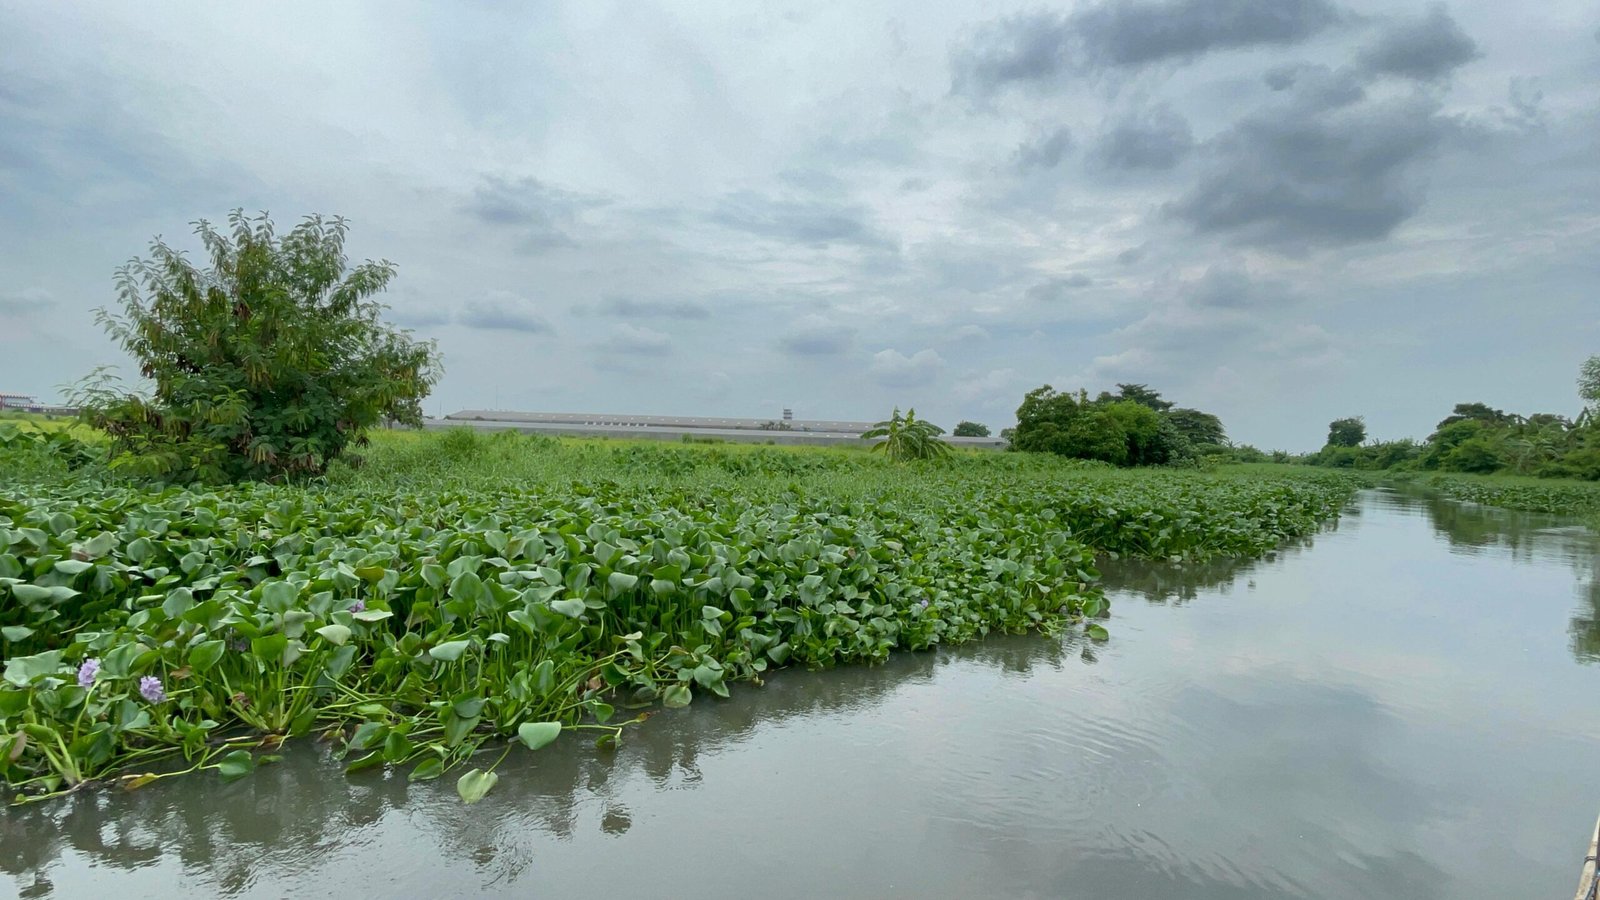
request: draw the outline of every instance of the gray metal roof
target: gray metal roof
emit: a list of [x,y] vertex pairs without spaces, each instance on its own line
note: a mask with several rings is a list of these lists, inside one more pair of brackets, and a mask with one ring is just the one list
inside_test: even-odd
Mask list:
[[[779,419],[712,417],[686,417],[589,413],[551,413],[469,409],[447,415],[445,419],[493,422],[616,427],[654,427],[686,429],[751,430],[769,431],[782,430],[859,434],[871,429],[875,423],[832,420],[791,420],[786,423]],[[766,428],[780,423],[788,425],[788,429]]]

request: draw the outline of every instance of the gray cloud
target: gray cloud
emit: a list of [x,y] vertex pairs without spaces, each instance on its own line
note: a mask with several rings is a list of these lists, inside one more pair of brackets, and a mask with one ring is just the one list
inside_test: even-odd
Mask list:
[[1012,85],[1047,85],[1075,72],[1137,67],[1170,60],[1187,61],[1213,51],[1298,43],[1339,22],[1344,14],[1328,0],[1166,0],[1162,2],[1108,2],[1066,15],[1040,11],[1005,18],[986,24],[953,52],[954,91],[982,96]]
[[909,357],[893,349],[886,349],[875,353],[868,368],[868,376],[887,387],[906,388],[925,386],[937,378],[944,368],[944,361],[937,352],[930,348],[916,352]]
[[1063,126],[1055,129],[1037,134],[1022,143],[1014,153],[1014,163],[1019,170],[1024,172],[1034,169],[1048,169],[1056,167],[1074,147],[1074,141],[1069,129]]
[[842,354],[854,344],[854,329],[812,313],[803,317],[779,340],[780,347],[789,353],[802,356],[824,356]]
[[814,200],[797,200],[771,197],[750,191],[741,191],[725,197],[710,217],[713,222],[728,228],[783,242],[815,247],[824,247],[841,244],[877,249],[894,249],[895,243],[871,222],[869,211],[861,205]]
[[671,337],[665,333],[625,323],[621,323],[608,330],[601,344],[604,348],[631,355],[661,356],[669,355],[673,349]]
[[457,317],[459,323],[471,328],[499,331],[513,331],[534,334],[552,334],[554,329],[547,319],[540,315],[532,302],[523,297],[503,291],[494,291],[483,297],[468,302]]
[[1241,309],[1289,302],[1294,295],[1286,286],[1272,281],[1253,278],[1244,270],[1227,265],[1213,265],[1197,280],[1188,285],[1184,295],[1184,302],[1194,307],[1221,309]]
[[1378,39],[1359,53],[1358,62],[1363,69],[1374,74],[1390,75],[1426,80],[1442,78],[1481,55],[1477,43],[1461,29],[1442,4],[1435,4],[1421,17],[1395,21],[1384,28]]
[[42,312],[53,306],[54,300],[50,292],[37,288],[29,288],[9,291],[0,291],[0,314],[23,316]]
[[532,253],[555,248],[576,246],[576,242],[571,233],[579,223],[579,217],[584,211],[605,205],[605,200],[551,186],[533,177],[511,178],[485,175],[461,210],[485,225],[508,230],[519,236],[519,249]]
[[1079,272],[1063,277],[1050,279],[1030,287],[1024,295],[1030,300],[1037,302],[1056,302],[1064,300],[1069,294],[1094,285],[1093,279],[1084,273]]
[[1197,231],[1222,234],[1245,243],[1289,249],[1326,244],[1343,244],[1381,239],[1418,210],[1422,201],[1419,164],[1431,155],[1456,126],[1441,115],[1438,98],[1419,92],[1395,96],[1369,97],[1365,92],[1348,90],[1346,79],[1336,73],[1302,70],[1279,96],[1284,98],[1241,119],[1210,145],[1211,168],[1186,195],[1167,209]]
[[1188,121],[1167,105],[1158,105],[1142,110],[1133,112],[1111,122],[1097,139],[1092,152],[1094,159],[1103,167],[1125,170],[1163,170],[1173,168],[1189,153],[1195,142]]
[[693,300],[660,298],[648,299],[611,295],[589,307],[575,308],[575,311],[587,311],[597,315],[620,318],[661,318],[695,320],[702,320],[711,317],[710,309],[704,304]]

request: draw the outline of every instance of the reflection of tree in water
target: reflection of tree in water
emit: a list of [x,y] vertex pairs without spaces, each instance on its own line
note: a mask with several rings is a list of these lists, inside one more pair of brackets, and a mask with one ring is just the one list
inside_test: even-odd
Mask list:
[[1579,662],[1600,662],[1600,539],[1571,518],[1457,502],[1432,492],[1409,491],[1404,494],[1425,507],[1435,530],[1454,547],[1474,552],[1492,549],[1509,554],[1512,558],[1526,563],[1537,559],[1558,559],[1571,565],[1580,584],[1580,605],[1569,624],[1570,650]]
[[[300,873],[395,826],[435,846],[416,849],[467,863],[488,883],[512,881],[532,863],[540,845],[570,837],[589,820],[602,832],[620,836],[632,826],[632,814],[617,797],[616,783],[640,774],[661,787],[691,787],[700,781],[699,758],[745,740],[757,726],[826,716],[861,706],[880,704],[900,685],[930,679],[937,668],[962,658],[957,654],[929,653],[908,654],[880,667],[853,666],[827,672],[781,672],[764,687],[741,686],[728,702],[699,698],[689,709],[664,713],[626,731],[620,751],[596,750],[575,734],[536,754],[514,751],[499,767],[500,782],[486,800],[472,807],[461,803],[454,792],[454,773],[431,783],[408,784],[403,773],[366,772],[345,778],[322,745],[306,740],[287,746],[284,761],[230,784],[209,773],[176,778],[128,794],[112,788],[90,791],[56,802],[9,809],[0,820],[0,872],[13,878],[23,898],[56,897],[51,874],[69,852],[110,870],[135,870],[166,861],[220,896],[237,896],[277,873]],[[988,659],[1011,668],[1026,665],[1001,648]],[[1035,637],[1030,648],[1036,654],[1057,644]]]
[[1108,592],[1131,592],[1139,594],[1152,603],[1184,603],[1197,597],[1200,592],[1232,584],[1238,576],[1252,569],[1258,561],[1244,558],[1218,558],[1202,562],[1178,562],[1154,561],[1127,557],[1119,559],[1102,559],[1096,564],[1102,575],[1102,583]]

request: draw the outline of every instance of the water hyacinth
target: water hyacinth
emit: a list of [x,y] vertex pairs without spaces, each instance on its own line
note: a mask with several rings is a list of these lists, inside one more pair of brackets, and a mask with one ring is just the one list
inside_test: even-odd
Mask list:
[[139,682],[139,692],[149,703],[159,703],[166,700],[166,694],[161,680],[155,676],[142,676]]
[[[1271,478],[1188,473],[1108,472],[1016,455],[960,456],[914,469],[861,453],[569,447],[512,436],[495,440],[512,455],[481,472],[440,453],[432,438],[386,438],[357,480],[312,491],[285,485],[232,486],[203,491],[104,485],[86,497],[76,484],[0,491],[0,541],[22,532],[11,523],[40,523],[44,544],[14,538],[0,560],[0,618],[32,632],[5,645],[8,683],[0,685],[0,771],[13,793],[36,797],[185,752],[209,755],[199,767],[231,777],[249,767],[235,756],[249,739],[341,734],[347,768],[406,767],[420,781],[467,763],[480,743],[516,735],[532,749],[553,728],[600,730],[614,740],[620,704],[677,708],[782,667],[818,668],[955,644],[1003,631],[1061,631],[1105,612],[1094,566],[1094,550],[1160,558],[1258,554],[1334,515],[1352,488],[1347,476],[1318,470]],[[95,685],[102,663],[161,711],[133,712],[127,704],[61,706],[42,684],[70,670],[77,659],[79,684]],[[111,580],[53,568],[85,534]],[[6,745],[10,735],[35,722],[61,732],[70,749],[64,757],[43,741]],[[169,698],[164,678],[182,677],[182,694]],[[76,743],[91,728],[109,737]],[[262,523],[235,535],[233,523]]]

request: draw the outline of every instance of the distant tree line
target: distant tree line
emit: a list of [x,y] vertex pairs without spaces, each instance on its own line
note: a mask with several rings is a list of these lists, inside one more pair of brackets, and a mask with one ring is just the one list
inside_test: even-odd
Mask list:
[[1027,393],[1016,413],[1017,425],[1002,432],[1015,451],[1052,453],[1069,457],[1103,461],[1117,466],[1192,465],[1202,456],[1231,448],[1219,417],[1196,409],[1178,407],[1144,384],[1117,384],[1117,393],[1103,392],[1091,399],[1086,391],[1060,392],[1047,384]]
[[1600,355],[1590,357],[1581,367],[1577,386],[1585,407],[1575,419],[1549,412],[1524,415],[1499,410],[1481,402],[1458,403],[1424,441],[1403,440],[1366,442],[1365,424],[1357,417],[1332,421],[1326,446],[1302,461],[1329,467],[1389,470],[1425,470],[1489,474],[1500,473],[1600,480]]

